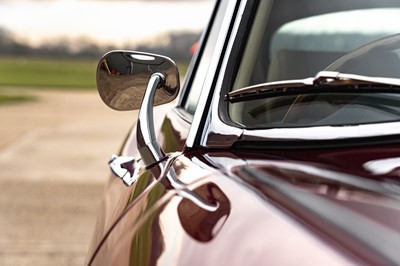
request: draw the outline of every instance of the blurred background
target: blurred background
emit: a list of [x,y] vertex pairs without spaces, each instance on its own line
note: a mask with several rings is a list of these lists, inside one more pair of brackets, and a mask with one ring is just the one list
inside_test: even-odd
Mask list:
[[184,76],[192,55],[191,50],[207,23],[214,4],[213,0],[160,0],[156,1],[142,0],[109,1],[103,0],[0,0],[0,265],[83,265],[96,220],[96,216],[106,180],[109,174],[107,162],[111,154],[117,152],[122,141],[136,118],[136,112],[118,112],[107,108],[98,97],[95,85],[95,74],[98,59],[107,51],[115,49],[137,50],[165,55],[172,58],[178,65],[181,75]]

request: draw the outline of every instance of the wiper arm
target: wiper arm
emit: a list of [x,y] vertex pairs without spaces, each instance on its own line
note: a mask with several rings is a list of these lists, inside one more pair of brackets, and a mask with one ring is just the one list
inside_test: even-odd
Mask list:
[[[247,87],[231,92],[226,95],[226,100],[232,103],[277,96],[304,93],[327,92],[332,92],[332,89],[336,91],[345,92],[354,91],[352,90],[374,92],[372,91],[387,92],[400,91],[400,79],[393,78],[375,77],[341,73],[332,71],[321,71],[313,78],[309,78],[297,80],[270,82]],[[351,89],[349,90],[343,91],[343,89]]]

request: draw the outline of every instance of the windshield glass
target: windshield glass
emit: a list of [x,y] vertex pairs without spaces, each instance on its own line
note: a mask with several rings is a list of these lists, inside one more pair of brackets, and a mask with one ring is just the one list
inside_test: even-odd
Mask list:
[[[400,34],[400,1],[349,0],[325,1],[321,0],[282,0],[278,1],[260,1],[240,63],[232,91],[262,83],[315,77],[319,71],[327,70],[372,77],[400,78]],[[314,92],[264,97],[264,99],[248,100],[229,104],[229,114],[232,120],[241,126],[248,128],[301,127],[327,125],[348,125],[400,121],[400,94],[375,91],[370,93],[342,90],[337,87],[334,93]]]

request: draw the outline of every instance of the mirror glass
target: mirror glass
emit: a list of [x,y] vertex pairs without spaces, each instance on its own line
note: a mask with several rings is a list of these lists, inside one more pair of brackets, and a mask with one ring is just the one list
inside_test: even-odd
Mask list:
[[179,75],[178,70],[174,62],[166,57],[152,54],[130,51],[112,51],[103,56],[98,64],[97,73],[97,86],[101,99],[111,108],[117,110],[134,110],[139,109],[148,83],[152,74],[156,73],[160,73],[164,75],[166,79],[164,83],[157,89],[154,100],[154,105],[160,105],[170,102],[175,99],[179,91]]

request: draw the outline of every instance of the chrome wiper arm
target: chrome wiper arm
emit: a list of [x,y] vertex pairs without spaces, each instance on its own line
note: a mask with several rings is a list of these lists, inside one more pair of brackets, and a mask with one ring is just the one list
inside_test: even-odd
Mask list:
[[345,85],[354,85],[352,86],[361,85],[377,85],[395,87],[400,87],[400,79],[395,78],[377,77],[366,76],[360,75],[343,73],[332,71],[320,71],[314,79],[314,85],[329,85],[333,86],[340,85],[340,86]]
[[375,77],[366,76],[329,71],[321,71],[313,78],[309,78],[297,80],[270,82],[247,87],[231,92],[226,95],[226,100],[232,103],[273,96],[285,95],[312,92],[322,92],[329,88],[340,87],[341,91],[344,88],[360,90],[364,89],[369,91],[377,88],[378,86],[380,92],[384,92],[385,89],[391,92],[394,90],[400,92],[400,79],[393,78]]

